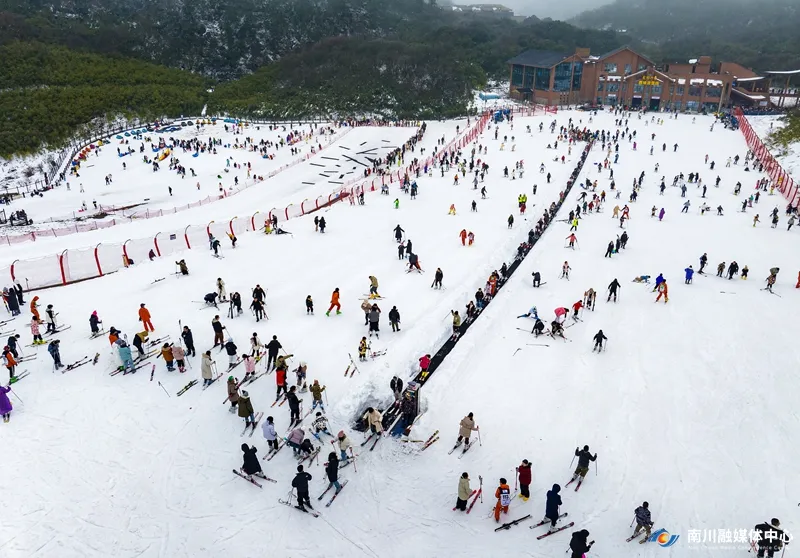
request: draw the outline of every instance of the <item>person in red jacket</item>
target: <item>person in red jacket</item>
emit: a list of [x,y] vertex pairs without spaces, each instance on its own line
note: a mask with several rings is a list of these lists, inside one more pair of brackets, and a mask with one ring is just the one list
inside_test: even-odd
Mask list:
[[466,229],[461,229],[463,230],[459,233],[460,239],[461,237],[462,246],[465,246],[466,244],[467,233]]
[[524,459],[521,465],[517,467],[520,489],[520,496],[525,502],[530,498],[529,488],[532,478],[531,465],[527,459]]
[[422,372],[427,372],[429,365],[430,367],[431,358],[429,354],[426,354],[421,357],[420,357],[419,361],[420,367]]
[[582,300],[578,300],[572,307],[573,311],[573,320],[578,320],[579,318],[579,313],[582,308],[583,308],[583,304]]
[[139,317],[139,321],[143,322],[144,330],[151,332],[155,330],[151,322],[151,317],[148,309],[146,308],[144,303],[142,303],[138,312]]
[[286,375],[287,373],[285,368],[281,369],[276,369],[276,383],[277,385],[276,400],[279,400],[282,392],[284,395],[288,395],[287,390]]

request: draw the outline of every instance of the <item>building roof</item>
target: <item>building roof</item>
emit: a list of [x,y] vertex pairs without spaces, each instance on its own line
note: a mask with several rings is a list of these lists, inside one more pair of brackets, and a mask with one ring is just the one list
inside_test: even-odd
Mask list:
[[652,65],[655,65],[652,60],[637,52],[632,49],[629,46],[625,45],[620,47],[606,53],[600,55],[597,59],[601,60],[623,51],[626,50],[630,50],[636,54],[640,57],[647,61]]
[[507,64],[512,64],[545,68],[549,68],[554,66],[570,56],[574,53],[569,53],[538,50],[533,49],[524,52],[507,61]]
[[794,70],[792,71],[771,71],[765,72],[769,74],[787,75],[791,75],[800,73],[800,70]]

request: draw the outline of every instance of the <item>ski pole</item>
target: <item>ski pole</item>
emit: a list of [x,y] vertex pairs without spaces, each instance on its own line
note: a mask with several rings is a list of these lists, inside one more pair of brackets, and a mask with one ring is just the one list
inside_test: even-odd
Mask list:
[[572,469],[572,465],[574,462],[575,457],[573,454],[572,460],[570,465],[570,469]]
[[482,446],[481,435],[480,437],[480,432],[479,428],[476,428],[477,434],[478,432],[479,446]]
[[597,467],[597,462],[595,459],[595,466],[596,472],[596,476],[598,476]]
[[14,391],[9,388],[10,392],[22,403],[24,404],[24,401],[19,398],[19,396]]
[[519,467],[516,467],[515,470],[515,493],[518,489],[518,479]]
[[354,472],[356,472],[357,474],[356,459],[352,446],[350,447],[351,459],[353,460]]
[[158,383],[161,388],[162,386],[162,388],[166,394],[167,394],[170,399],[171,397],[167,391],[161,383],[160,380]]
[[479,489],[479,494],[481,502],[482,503],[483,503],[482,492],[482,476],[479,475],[479,480],[480,484]]

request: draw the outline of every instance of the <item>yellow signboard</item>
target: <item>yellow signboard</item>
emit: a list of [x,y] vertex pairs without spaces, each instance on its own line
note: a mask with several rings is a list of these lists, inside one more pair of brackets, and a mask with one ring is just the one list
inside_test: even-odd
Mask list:
[[647,86],[656,86],[661,85],[661,82],[656,79],[651,77],[646,77],[648,78],[643,78],[638,81],[638,85]]

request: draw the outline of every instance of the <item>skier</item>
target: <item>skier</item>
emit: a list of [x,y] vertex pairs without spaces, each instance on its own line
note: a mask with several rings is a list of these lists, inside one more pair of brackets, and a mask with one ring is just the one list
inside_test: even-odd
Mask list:
[[235,411],[238,404],[239,400],[238,386],[234,376],[229,376],[227,380],[227,384],[228,400],[231,404],[231,406],[228,411],[232,413]]
[[596,461],[597,457],[597,453],[595,453],[593,457],[589,451],[589,446],[586,444],[582,450],[576,447],[574,456],[578,457],[578,465],[576,468],[570,483],[577,480],[579,483],[583,481],[589,469],[589,465],[590,461]]
[[649,539],[653,522],[651,519],[651,514],[649,510],[649,503],[645,501],[638,507],[635,510],[636,527],[632,537],[636,537],[643,528],[645,531],[645,538],[640,541],[640,544],[644,544]]
[[280,401],[281,394],[288,395],[288,391],[286,377],[286,370],[285,369],[281,370],[276,370],[276,384],[277,388],[276,393],[276,401]]
[[691,284],[692,282],[694,271],[691,265],[685,269],[685,284]]
[[239,398],[238,412],[238,416],[245,419],[245,428],[250,427],[254,430],[256,426],[255,422],[254,409],[252,402],[250,400],[248,391],[243,390]]
[[138,312],[139,319],[143,324],[145,331],[153,332],[154,328],[151,322],[151,316],[149,310],[146,308],[144,303],[140,303],[140,308]]
[[571,267],[569,266],[568,261],[565,261],[563,265],[562,266],[562,272],[560,278],[567,278],[569,281],[569,272],[571,271]]
[[214,292],[210,293],[209,293],[204,296],[204,300],[205,304],[209,307],[212,306],[218,309],[217,303],[216,300],[218,296],[218,293]]
[[16,360],[19,356],[19,350],[18,344],[21,337],[20,334],[13,334],[8,338],[7,345],[8,343],[8,348]]
[[52,304],[48,304],[46,310],[46,320],[47,326],[46,333],[56,333],[57,326],[56,323],[56,313]]
[[296,427],[286,438],[286,444],[292,448],[294,457],[297,457],[301,455],[301,447],[303,443],[305,438],[305,434],[302,428]]
[[251,351],[251,355],[256,358],[256,362],[260,361],[261,357],[261,353],[264,347],[258,336],[257,332],[253,332],[250,341]]
[[7,395],[11,390],[10,384],[9,386],[0,386],[0,415],[2,415],[3,421],[6,423],[10,422],[10,415],[13,409],[13,407]]
[[187,356],[196,356],[196,353],[193,341],[193,334],[188,326],[184,326],[181,334],[186,350]]
[[37,321],[41,321],[40,319],[40,315],[38,309],[38,304],[39,296],[34,296],[30,304],[30,310],[33,315],[37,320]]
[[501,512],[507,514],[511,499],[510,489],[505,478],[500,478],[500,483],[495,494],[497,501],[494,512],[495,521],[499,523]]
[[574,249],[575,242],[577,241],[577,237],[574,233],[565,238],[570,241],[568,247]]
[[442,268],[437,268],[435,274],[434,282],[432,283],[431,287],[434,288],[441,289],[442,287],[443,273],[441,269]]
[[339,460],[335,452],[330,452],[328,458],[328,462],[325,468],[326,474],[329,482],[328,489],[335,487],[335,494],[337,494],[341,491],[342,487],[338,480]]
[[368,343],[366,337],[362,337],[361,341],[359,343],[358,349],[359,361],[366,361],[366,355],[368,348]]
[[457,336],[461,325],[461,318],[458,311],[451,310],[451,315],[453,316],[452,321],[453,336]]
[[728,268],[728,280],[732,280],[733,276],[738,273],[739,269],[738,263],[736,261],[732,261]]
[[370,275],[368,278],[370,282],[369,293],[369,298],[381,298],[378,292],[378,286],[379,286],[377,278],[374,276]]
[[203,379],[203,385],[206,386],[211,384],[213,379],[213,370],[212,368],[213,362],[210,351],[206,351],[202,356],[201,363],[201,375]]
[[267,440],[270,451],[277,451],[279,448],[277,437],[277,433],[274,424],[274,419],[272,416],[268,416],[266,422],[262,426],[262,432],[265,439]]
[[602,328],[593,338],[595,342],[593,349],[593,353],[596,349],[599,352],[603,351],[604,347],[603,346],[603,341],[608,339],[603,333]]
[[339,302],[340,292],[338,287],[334,289],[334,290],[331,296],[331,301],[330,306],[325,316],[330,316],[330,312],[335,306],[336,310],[336,314],[339,315],[341,314],[341,306]]
[[572,309],[573,307],[573,316],[572,316],[574,321],[578,321],[579,319],[579,313],[581,309],[582,309],[584,305],[582,300],[578,300],[577,302],[573,304]]
[[707,264],[708,259],[707,254],[708,253],[704,253],[700,258],[700,268],[698,272],[698,273],[702,275],[704,269]]
[[373,331],[379,340],[379,323],[380,315],[381,311],[377,304],[373,304],[368,316],[369,326],[369,337],[372,337]]
[[241,446],[243,454],[243,463],[241,470],[251,481],[253,474],[262,478],[266,478],[261,467],[257,454],[257,448],[254,446],[250,447],[245,442]]
[[755,526],[758,551],[757,558],[764,558],[766,556],[770,558],[774,557],[776,552],[780,551],[784,543],[788,543],[786,536],[780,528],[780,522],[777,518],[773,518],[769,523],[763,523]]
[[257,298],[254,298],[249,308],[253,311],[257,324],[264,316],[264,305],[262,301]]
[[166,361],[167,371],[174,371],[174,357],[172,351],[172,346],[168,343],[164,343],[161,350],[161,356]]
[[377,410],[371,407],[370,406],[367,410],[365,417],[370,430],[372,434],[382,435],[383,431],[382,418],[383,420],[382,414]]
[[614,242],[610,241],[607,246],[607,249],[605,253],[604,257],[608,258],[612,257],[611,256],[614,252]]
[[9,384],[17,381],[15,375],[15,367],[17,366],[17,362],[13,354],[8,346],[5,346],[2,352],[2,355],[4,364],[8,370],[9,374]]
[[402,241],[402,236],[405,231],[401,228],[399,224],[395,227],[394,232],[396,241],[399,243]]
[[233,340],[229,337],[225,343],[224,348],[229,359],[229,369],[232,369],[237,362],[238,358],[237,356],[238,348],[235,344]]
[[273,334],[272,340],[266,345],[267,353],[268,353],[267,370],[271,370],[275,368],[275,366],[279,351],[283,348],[281,343],[277,340],[277,336]]
[[313,314],[314,313],[313,302],[311,295],[307,295],[305,302],[307,314]]
[[520,489],[520,496],[523,501],[528,501],[530,495],[529,488],[532,478],[531,468],[532,466],[527,459],[523,459],[521,465],[517,467]]
[[456,447],[460,446],[463,439],[464,443],[464,454],[469,448],[470,441],[469,439],[472,431],[478,431],[479,427],[475,425],[474,417],[472,412],[471,412],[461,420],[459,426],[459,434],[457,440]]
[[251,378],[255,375],[256,359],[250,354],[243,353],[240,357],[244,364],[245,368],[245,375],[242,381],[246,381]]
[[46,343],[42,338],[40,331],[40,321],[38,317],[34,316],[31,321],[30,328],[33,339],[32,344],[37,345],[45,344]]
[[548,491],[546,495],[546,510],[544,518],[544,521],[550,520],[549,532],[552,532],[556,530],[556,526],[559,516],[559,506],[563,503],[559,494],[561,489],[560,485],[554,484],[551,490]]
[[181,274],[184,275],[188,275],[189,273],[188,267],[185,261],[186,260],[181,259],[180,261],[175,262],[176,264],[179,268]]
[[306,506],[313,510],[310,500],[308,482],[312,479],[312,475],[304,471],[303,465],[297,465],[297,473],[292,481],[292,485],[297,491],[297,498],[298,504],[296,507],[302,511],[307,511],[304,506]]
[[326,412],[322,400],[322,392],[324,392],[327,386],[320,386],[319,381],[315,379],[311,387],[309,388],[312,394],[312,410],[316,409],[317,405],[321,406],[322,412]]
[[400,316],[399,312],[395,306],[393,306],[389,313],[389,318],[393,333],[400,331],[400,326],[399,328],[400,320]]
[[616,278],[608,285],[609,296],[608,294],[607,302],[610,302],[612,295],[616,303],[617,299],[617,291],[622,287]]
[[537,337],[543,333],[545,327],[543,321],[537,318],[535,323],[533,327],[532,333]]
[[519,318],[525,318],[529,317],[534,319],[538,321],[539,317],[538,312],[536,306],[532,306],[527,313],[516,317]]
[[551,323],[550,334],[554,339],[556,335],[558,335],[565,339],[564,330],[563,324],[556,320]]
[[89,319],[90,326],[92,337],[96,337],[100,332],[99,324],[103,324],[102,323],[98,316],[97,311],[93,311]]
[[655,302],[658,302],[661,298],[663,294],[664,297],[664,302],[668,304],[668,286],[666,281],[664,281],[658,285],[657,290],[658,288],[658,295]]
[[589,534],[588,530],[582,529],[584,530],[577,531],[573,533],[570,543],[570,550],[572,551],[571,558],[584,558],[587,552],[589,552],[595,541],[587,542]]
[[301,403],[296,393],[296,386],[291,386],[286,396],[287,401],[290,409],[290,425],[300,424],[300,405]]
[[532,273],[533,279],[533,287],[537,287],[536,288],[540,287],[541,283],[541,277],[540,272],[536,271]]
[[460,511],[466,511],[467,507],[467,502],[472,493],[469,476],[467,472],[463,472],[459,480],[457,501],[455,508]]
[[725,269],[725,263],[724,261],[717,265],[717,277],[722,277]]
[[55,368],[57,370],[65,366],[61,363],[60,352],[60,341],[57,339],[55,339],[49,343],[48,347],[48,351],[53,359]]

